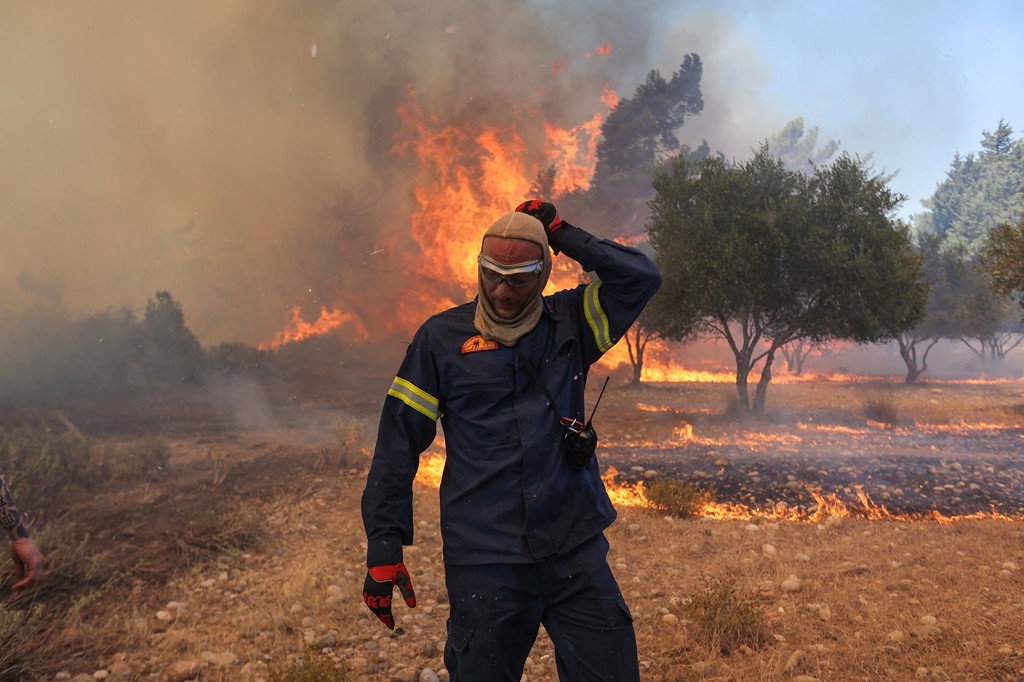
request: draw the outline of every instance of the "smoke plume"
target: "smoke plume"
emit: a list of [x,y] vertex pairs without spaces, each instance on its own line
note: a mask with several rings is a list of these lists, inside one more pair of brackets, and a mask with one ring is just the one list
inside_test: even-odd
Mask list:
[[[411,249],[407,233],[415,177],[408,160],[395,154],[396,108],[413,93],[425,114],[445,122],[473,115],[508,125],[518,103],[540,107],[551,122],[572,125],[595,110],[603,87],[631,88],[651,66],[651,39],[662,3],[638,0],[595,3],[446,0],[431,3],[332,1],[272,4],[225,0],[191,4],[95,2],[7,3],[0,10],[0,100],[5,133],[0,139],[4,162],[0,175],[0,315],[12,322],[31,310],[78,317],[126,307],[139,311],[157,290],[170,291],[186,313],[189,327],[204,345],[228,341],[255,343],[271,338],[297,302],[313,311],[349,286],[385,290],[404,281],[390,258],[396,249]],[[359,281],[346,281],[346,272],[363,267]],[[610,55],[594,52],[610,42]]]

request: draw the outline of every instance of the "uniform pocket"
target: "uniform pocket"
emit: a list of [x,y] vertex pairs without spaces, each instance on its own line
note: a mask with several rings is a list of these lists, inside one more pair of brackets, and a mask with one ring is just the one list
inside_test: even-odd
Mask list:
[[472,635],[472,630],[452,623],[450,619],[447,622],[448,637],[445,644],[443,657],[445,666],[449,671],[459,671],[459,659],[466,655]]

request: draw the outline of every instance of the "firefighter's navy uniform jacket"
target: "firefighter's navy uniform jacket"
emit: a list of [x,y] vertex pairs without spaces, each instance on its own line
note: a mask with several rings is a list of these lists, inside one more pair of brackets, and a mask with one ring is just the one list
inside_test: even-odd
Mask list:
[[[588,370],[628,329],[660,285],[662,277],[644,254],[568,225],[552,234],[550,243],[599,277],[592,283],[544,297],[544,309],[536,327],[518,340],[526,360],[535,364],[533,374],[512,348],[483,341],[474,326],[475,300],[431,317],[417,332],[385,400],[373,460],[361,503],[368,540],[368,566],[402,562],[402,546],[413,543],[412,485],[422,453],[433,443],[439,419],[445,435],[446,461],[440,486],[440,520],[446,564],[530,563],[571,550],[606,529],[616,517],[593,457],[583,470],[573,470],[567,462],[560,415],[585,421],[584,396]],[[557,404],[553,411],[533,375],[539,375]]]

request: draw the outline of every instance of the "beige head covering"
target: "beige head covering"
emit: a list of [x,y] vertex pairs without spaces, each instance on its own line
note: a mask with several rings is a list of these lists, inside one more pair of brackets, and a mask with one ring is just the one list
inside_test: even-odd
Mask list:
[[505,319],[498,316],[489,298],[481,275],[478,272],[478,283],[479,295],[474,323],[476,328],[485,338],[497,341],[507,346],[512,346],[524,335],[534,328],[540,317],[543,306],[541,294],[550,276],[552,261],[545,229],[540,221],[526,213],[514,212],[505,215],[496,220],[485,233],[484,237],[496,237],[520,239],[538,244],[541,248],[543,259],[542,272],[534,286],[532,298],[515,318]]

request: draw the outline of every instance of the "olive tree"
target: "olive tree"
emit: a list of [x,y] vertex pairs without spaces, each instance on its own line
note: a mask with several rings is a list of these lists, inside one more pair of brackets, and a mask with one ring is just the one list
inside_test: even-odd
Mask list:
[[[733,163],[710,157],[696,164],[680,156],[667,171],[656,175],[648,232],[665,283],[649,307],[652,326],[667,338],[681,340],[708,337],[723,340],[734,354],[738,403],[747,413],[760,414],[764,409],[776,352],[786,344],[803,337],[813,343],[839,339],[868,344],[893,338],[921,320],[927,295],[921,259],[912,247],[907,227],[893,217],[902,197],[892,192],[883,179],[872,175],[860,160],[845,154],[810,175],[786,169],[764,146],[748,161]],[[758,367],[761,372],[751,399],[747,380]]]

